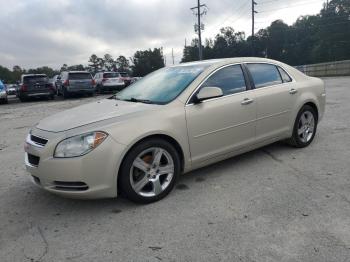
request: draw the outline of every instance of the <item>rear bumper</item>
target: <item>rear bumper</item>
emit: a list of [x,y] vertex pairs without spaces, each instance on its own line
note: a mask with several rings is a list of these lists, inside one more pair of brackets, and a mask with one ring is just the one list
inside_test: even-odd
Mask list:
[[21,97],[36,97],[49,96],[54,95],[54,91],[46,90],[42,90],[44,91],[36,91],[20,92],[19,95]]
[[95,92],[95,88],[83,88],[85,87],[81,88],[77,88],[67,87],[67,91],[70,93],[91,93]]

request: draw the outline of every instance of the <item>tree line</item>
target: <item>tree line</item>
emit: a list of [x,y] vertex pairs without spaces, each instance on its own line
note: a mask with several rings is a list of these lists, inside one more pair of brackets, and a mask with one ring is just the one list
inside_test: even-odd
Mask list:
[[[350,59],[350,0],[331,0],[328,5],[324,5],[319,14],[299,17],[294,24],[290,26],[279,20],[272,22],[270,26],[257,32],[253,39],[250,35],[247,39],[244,32],[237,32],[231,27],[226,27],[221,29],[214,39],[206,39],[203,48],[203,55],[204,59],[232,57],[256,56],[269,58],[281,61],[293,65],[299,65],[342,60]],[[198,39],[193,39],[191,45],[184,48],[182,62],[186,62],[198,60]],[[254,43],[254,50],[252,47],[252,40]]]
[[106,53],[103,57],[99,57],[95,54],[92,54],[88,60],[88,65],[86,66],[81,64],[75,65],[71,65],[63,64],[60,69],[56,69],[46,66],[30,69],[21,68],[19,65],[15,65],[11,70],[0,65],[0,79],[7,83],[14,83],[20,80],[21,74],[45,74],[50,78],[59,74],[63,71],[89,71],[93,76],[96,72],[103,71],[112,71],[127,72],[131,75],[136,76],[144,76],[147,74],[165,66],[162,48],[153,48],[155,49],[142,50],[138,51],[129,59],[122,55],[114,59],[112,55]]

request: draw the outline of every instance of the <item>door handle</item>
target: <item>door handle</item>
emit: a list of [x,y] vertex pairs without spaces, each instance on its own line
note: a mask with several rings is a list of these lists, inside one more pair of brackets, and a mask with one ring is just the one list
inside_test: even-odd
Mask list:
[[254,102],[254,100],[253,99],[245,98],[241,103],[241,105],[248,105]]
[[292,94],[292,95],[297,93],[299,91],[297,90],[293,88],[293,89],[290,90],[289,93]]

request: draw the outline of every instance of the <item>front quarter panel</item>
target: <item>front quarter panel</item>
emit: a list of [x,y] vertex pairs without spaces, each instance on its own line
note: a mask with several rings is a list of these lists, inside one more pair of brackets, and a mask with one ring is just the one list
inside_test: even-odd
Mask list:
[[150,136],[157,135],[165,135],[170,137],[177,141],[182,150],[184,158],[184,171],[189,170],[191,166],[191,160],[187,132],[186,119],[184,107],[184,104],[177,100],[167,105],[161,105],[157,108],[150,111],[142,112],[139,114],[133,115],[116,124],[111,124],[103,129],[112,136],[119,143],[125,145],[125,149],[118,164],[118,170],[122,160],[128,151],[139,141]]

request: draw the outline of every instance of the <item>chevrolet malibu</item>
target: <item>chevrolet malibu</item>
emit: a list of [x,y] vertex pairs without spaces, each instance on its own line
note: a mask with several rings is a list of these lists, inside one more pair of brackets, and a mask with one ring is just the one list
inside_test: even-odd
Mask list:
[[187,63],[161,69],[149,75],[108,99],[98,101],[65,111],[42,120],[30,131],[25,144],[25,163],[35,184],[53,193],[74,198],[99,198],[116,197],[119,192],[134,202],[149,203],[162,199],[172,190],[179,175],[263,146],[281,140],[285,140],[295,147],[302,148],[308,146],[315,137],[317,126],[324,113],[326,97],[324,83],[319,79],[307,76],[290,66],[276,61],[258,58],[234,58]]

